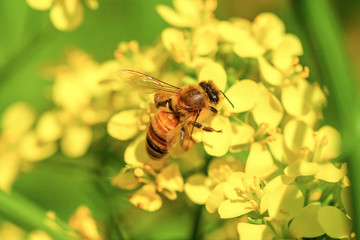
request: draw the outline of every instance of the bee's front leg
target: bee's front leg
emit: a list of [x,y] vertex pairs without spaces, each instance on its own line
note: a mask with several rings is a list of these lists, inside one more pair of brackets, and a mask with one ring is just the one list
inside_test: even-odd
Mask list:
[[208,126],[205,126],[200,123],[196,122],[192,122],[192,123],[194,126],[195,127],[199,129],[203,130],[207,132],[217,132],[222,133],[222,130],[216,130]]

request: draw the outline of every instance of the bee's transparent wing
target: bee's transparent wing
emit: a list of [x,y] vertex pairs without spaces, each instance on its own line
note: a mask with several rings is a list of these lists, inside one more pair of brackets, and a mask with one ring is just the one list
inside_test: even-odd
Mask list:
[[181,89],[172,85],[155,78],[145,74],[136,71],[130,70],[124,70],[119,73],[119,79],[138,90],[145,93],[163,92],[178,93]]

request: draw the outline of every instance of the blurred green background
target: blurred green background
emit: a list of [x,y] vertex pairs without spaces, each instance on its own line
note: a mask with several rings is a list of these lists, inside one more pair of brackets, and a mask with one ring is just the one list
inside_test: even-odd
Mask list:
[[[42,70],[47,66],[63,62],[65,50],[74,48],[83,50],[99,62],[115,58],[113,54],[120,41],[136,40],[143,46],[150,46],[158,40],[161,32],[167,25],[154,10],[157,4],[172,5],[170,0],[140,0],[136,1],[124,0],[107,0],[99,1],[99,8],[95,11],[85,7],[85,18],[80,27],[71,32],[62,32],[54,28],[49,18],[49,11],[38,11],[29,7],[24,0],[0,1],[0,117],[8,105],[17,101],[24,101],[35,107],[39,114],[53,107],[49,95],[50,82]],[[316,81],[329,88],[328,106],[324,111],[326,123],[336,127],[343,133],[345,152],[342,159],[350,161],[350,176],[355,178],[354,173],[360,170],[358,160],[359,152],[353,151],[354,147],[358,144],[360,128],[355,99],[360,82],[360,1],[351,0],[335,1],[301,1],[227,0],[218,2],[218,8],[215,13],[218,19],[228,19],[232,17],[240,17],[252,20],[259,13],[269,11],[276,13],[285,23],[287,31],[299,36],[302,41],[305,53],[301,60],[302,64],[310,66],[310,81]],[[109,235],[113,239],[129,238],[144,239],[170,239],[174,236],[184,239],[196,236],[199,208],[187,203],[183,194],[180,198],[184,201],[164,202],[171,207],[164,208],[155,214],[129,207],[126,194],[122,194],[110,185],[108,177],[112,174],[111,170],[120,166],[115,156],[105,156],[103,160],[98,160],[96,156],[86,156],[82,159],[66,159],[60,153],[38,165],[36,169],[20,176],[13,187],[20,196],[11,196],[13,201],[20,203],[22,198],[32,201],[43,210],[54,210],[65,223],[79,204],[87,204],[93,212],[95,218],[112,229]],[[13,218],[20,226],[30,229],[34,227],[22,213],[17,211],[16,204],[8,211],[0,210],[0,217]],[[353,179],[355,197],[360,196],[358,191],[360,182]],[[127,215],[115,214],[120,213],[127,208]]]

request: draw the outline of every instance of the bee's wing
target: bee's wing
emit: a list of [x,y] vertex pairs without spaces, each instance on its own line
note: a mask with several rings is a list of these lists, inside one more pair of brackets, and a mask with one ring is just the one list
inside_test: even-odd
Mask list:
[[181,89],[172,85],[155,78],[139,72],[131,70],[124,70],[119,73],[119,78],[123,81],[129,85],[142,92],[145,93],[163,92],[178,93]]

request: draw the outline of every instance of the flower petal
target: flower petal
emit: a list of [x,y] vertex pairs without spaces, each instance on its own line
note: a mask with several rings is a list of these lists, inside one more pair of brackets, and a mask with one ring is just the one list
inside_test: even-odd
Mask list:
[[224,184],[222,183],[220,183],[211,191],[206,201],[206,206],[205,204],[206,210],[210,213],[215,213],[218,209],[221,203],[225,200],[224,189]]
[[162,200],[160,196],[156,193],[156,189],[155,185],[151,184],[147,184],[149,185],[145,185],[133,195],[129,198],[130,202],[134,205],[147,211],[152,212],[153,212],[161,208],[162,204]]
[[249,212],[254,210],[252,206],[249,201],[232,201],[229,199],[227,199],[220,204],[218,211],[220,218],[224,219],[233,218],[243,215]]
[[139,120],[139,116],[141,112],[142,111],[137,109],[133,109],[131,110],[125,110],[118,113],[111,117],[107,125],[107,130],[110,135],[115,138],[119,140],[127,140],[133,138],[139,131],[139,127],[135,123]]
[[207,177],[205,175],[201,174],[195,174],[191,176],[190,176],[187,180],[184,187],[185,192],[192,202],[196,203],[197,204],[205,204],[210,194],[209,181]]
[[190,56],[185,40],[184,33],[174,28],[167,28],[162,32],[161,36],[164,47],[172,54],[175,61],[179,63],[182,62],[189,62],[190,60]]
[[[156,177],[157,191],[161,192],[164,190],[171,192],[176,192],[174,191],[182,192],[184,187],[184,182],[178,166],[175,164],[171,164],[162,169],[161,171]],[[173,200],[175,199],[170,199]]]
[[234,53],[238,55],[239,57],[244,58],[254,58],[262,56],[266,50],[262,47],[264,46],[259,45],[253,37],[249,34],[243,34],[242,38],[235,42],[233,49]]
[[296,116],[300,116],[304,115],[310,111],[311,106],[308,102],[308,100],[303,94],[298,87],[297,87],[293,85],[285,86],[282,90],[281,100],[283,104],[285,110],[291,115]]
[[266,124],[271,128],[276,128],[279,124],[282,119],[283,115],[283,109],[281,104],[279,100],[272,94],[268,92],[261,95],[256,105],[252,110],[253,115],[256,122],[259,126],[262,123]]
[[249,125],[244,123],[244,124],[239,125],[237,124],[231,123],[232,132],[231,137],[231,147],[235,147],[239,145],[248,144],[254,142],[254,138],[255,130]]
[[336,167],[331,163],[326,163],[324,164],[319,164],[319,170],[315,176],[315,178],[323,180],[329,182],[339,182],[346,174],[347,168],[346,170],[346,165],[342,165],[342,166],[340,169]]
[[290,225],[289,229],[296,238],[301,238],[303,237],[308,238],[315,238],[325,233],[318,221],[318,214],[321,207],[320,205],[308,205],[301,210],[297,216],[295,216],[295,217]]
[[27,4],[32,8],[38,10],[46,10],[50,8],[54,1],[55,0],[26,0]]
[[352,199],[351,188],[349,187],[344,187],[341,193],[341,200],[348,215],[353,219],[353,207],[354,205],[352,203],[353,200]]
[[15,180],[20,168],[21,159],[19,158],[15,152],[0,152],[0,167],[1,165],[0,172],[0,188],[2,191],[9,192],[13,183]]
[[218,39],[217,38],[216,29],[213,28],[209,26],[204,26],[206,27],[201,27],[196,29],[194,33],[193,40],[193,48],[195,53],[202,56],[207,55],[213,52],[216,52],[217,48],[217,43]]
[[319,172],[320,170],[320,168],[318,164],[313,162],[309,162],[304,160],[299,160],[292,163],[284,169],[284,173],[288,176],[292,177],[303,176],[310,176],[315,174]]
[[285,175],[280,175],[271,180],[265,187],[263,190],[265,194],[262,197],[260,205],[260,212],[263,213],[268,210],[269,206],[271,204],[272,198],[271,200],[272,194],[269,194],[277,188],[283,185],[288,185],[292,183],[295,179],[294,177],[289,177]]
[[156,8],[156,10],[161,17],[168,23],[174,26],[179,27],[191,27],[197,25],[197,23],[193,21],[195,19],[187,18],[184,16],[179,14],[171,8],[167,6],[163,5],[158,5]]
[[226,92],[226,95],[234,105],[234,108],[231,108],[230,104],[227,103],[225,106],[230,112],[234,112],[236,113],[248,111],[254,107],[258,101],[260,96],[260,92],[258,84],[254,81],[245,79],[237,82],[230,87]]
[[17,102],[8,107],[3,114],[1,125],[1,129],[6,138],[14,141],[21,137],[25,132],[31,128],[35,121],[36,116],[34,110],[31,106],[26,103],[21,102]]
[[51,112],[47,112],[42,115],[38,121],[37,125],[36,126],[36,133],[40,141],[45,142],[52,142],[57,140],[61,137],[62,133],[62,127],[60,123],[57,115],[56,112],[52,111]]
[[233,156],[225,156],[225,157],[213,159],[208,166],[208,176],[215,182],[219,182],[226,181],[226,180],[233,172],[242,171],[244,170],[244,164],[240,159]]
[[341,136],[339,132],[334,128],[330,126],[322,126],[315,134],[315,138],[319,145],[320,143],[322,147],[322,149],[321,153],[320,157],[320,161],[327,161],[333,159],[337,157],[341,154]]
[[86,5],[93,10],[97,10],[99,6],[99,4],[97,0],[85,0]]
[[[240,26],[236,24],[226,21],[220,21],[217,26],[218,33],[221,39],[222,39],[229,42],[236,42],[244,38],[249,37],[249,27],[250,23],[244,21],[244,23]],[[240,54],[242,53],[240,50]]]
[[270,148],[270,150],[275,159],[281,162],[288,164],[298,159],[298,156],[290,151],[285,145],[284,142],[284,136],[280,133],[275,133],[268,138],[267,143]]
[[113,185],[118,187],[122,189],[130,190],[136,188],[140,183],[136,177],[135,176],[133,171],[127,171],[125,172],[120,172],[112,178],[111,182]]
[[266,48],[272,49],[278,46],[281,42],[283,38],[285,31],[285,26],[283,22],[274,14],[272,13],[266,12],[258,15],[254,20],[251,28],[252,32],[257,38],[261,43],[262,45],[268,47]]
[[70,157],[76,158],[79,157],[83,156],[87,151],[92,141],[93,136],[92,131],[90,127],[84,126],[70,125],[72,126],[69,126],[65,129],[63,138],[61,140],[61,148],[64,154]]
[[318,216],[318,220],[321,226],[324,230],[327,235],[333,238],[340,238],[338,239],[348,238],[350,235],[352,227],[352,223],[350,219],[348,219],[344,213],[337,208],[332,206],[323,206],[319,211]]
[[275,67],[284,72],[290,69],[294,64],[294,57],[303,55],[303,52],[302,45],[298,37],[292,34],[286,34],[279,45],[276,49],[274,49],[272,56],[272,61]]
[[314,149],[314,144],[313,131],[308,125],[303,122],[292,119],[285,125],[284,130],[284,141],[287,147],[292,151],[298,153],[301,149],[306,148],[311,151]]
[[265,58],[261,57],[257,57],[261,74],[265,82],[266,82],[272,85],[277,86],[281,85],[283,81],[283,76],[281,72],[270,64]]
[[51,142],[49,143],[41,143],[34,132],[32,131],[28,133],[21,139],[21,140],[18,151],[19,151],[20,156],[24,159],[28,161],[34,161],[32,162],[43,160],[48,157],[55,153],[57,149],[57,145],[56,144]]
[[222,130],[222,132],[221,133],[213,132],[204,132],[203,134],[203,138],[204,148],[209,155],[216,156],[221,156],[225,155],[228,151],[230,146],[231,136],[231,126],[230,121],[228,118],[218,115],[211,120],[210,125],[210,126],[216,130]]
[[260,240],[270,240],[274,239],[275,236],[271,229],[266,225],[264,224],[259,225],[241,222],[237,224],[237,230],[239,235],[239,239],[243,239]]
[[263,178],[261,177],[266,177],[275,171],[276,167],[276,166],[273,161],[272,157],[267,147],[264,145],[256,142],[252,144],[250,148],[250,152],[248,158],[246,162],[245,171],[247,174],[257,176]]
[[61,1],[55,1],[55,3],[50,12],[50,18],[55,27],[59,30],[64,31],[69,31],[73,30],[79,26],[82,23],[84,15],[82,3],[80,1],[68,0],[65,0]]
[[215,62],[207,62],[201,69],[199,73],[199,81],[209,81],[209,80],[213,81],[216,86],[218,87],[220,91],[224,91],[227,81],[227,75],[223,66]]
[[69,221],[69,225],[78,232],[83,239],[100,239],[101,237],[99,233],[98,228],[96,222],[92,216],[91,217],[91,212],[89,208],[88,207],[83,205],[83,206],[78,207],[75,213],[71,218]]
[[268,208],[269,216],[280,221],[279,224],[283,221],[287,221],[297,215],[303,207],[304,203],[304,198],[301,191],[294,185],[282,185],[269,192],[265,192],[264,196],[266,195],[270,195],[269,199]]

